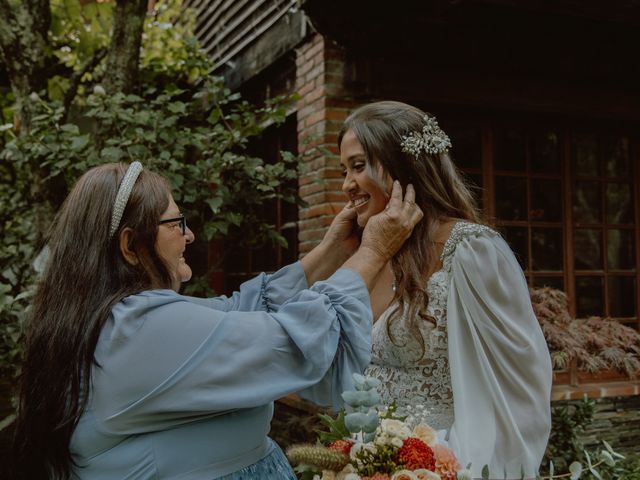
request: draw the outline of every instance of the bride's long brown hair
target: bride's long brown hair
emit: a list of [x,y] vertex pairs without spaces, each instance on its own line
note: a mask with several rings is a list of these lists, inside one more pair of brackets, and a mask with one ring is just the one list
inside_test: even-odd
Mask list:
[[130,227],[133,232],[129,246],[137,255],[140,263],[131,266],[120,253],[118,234],[109,239],[109,227],[116,193],[128,166],[124,164],[108,164],[91,169],[79,179],[54,220],[48,243],[50,253],[33,302],[26,328],[25,350],[19,387],[19,399],[14,442],[15,478],[32,480],[70,478],[72,463],[69,447],[70,439],[89,397],[95,348],[101,331],[110,314],[112,306],[126,296],[154,287],[171,288],[171,276],[155,249],[158,223],[169,203],[170,188],[165,179],[151,171],[143,170],[137,180],[125,209],[120,228]]
[[[396,282],[395,297],[399,306],[391,315],[387,324],[388,330],[391,334],[391,324],[399,319],[406,310],[410,330],[425,349],[416,324],[420,318],[427,319],[427,308],[429,300],[426,289],[427,278],[435,271],[439,261],[435,240],[435,235],[441,220],[445,218],[463,219],[473,222],[481,222],[474,198],[448,153],[432,154],[422,151],[416,156],[402,151],[401,145],[402,137],[413,132],[422,132],[425,112],[408,104],[392,101],[383,101],[365,105],[352,112],[345,121],[338,137],[338,149],[345,133],[351,129],[361,144],[366,155],[368,172],[382,186],[388,177],[399,180],[404,189],[410,182],[416,190],[416,202],[424,212],[423,220],[416,225],[412,234],[392,260],[392,267]],[[381,165],[383,178],[377,174]]]

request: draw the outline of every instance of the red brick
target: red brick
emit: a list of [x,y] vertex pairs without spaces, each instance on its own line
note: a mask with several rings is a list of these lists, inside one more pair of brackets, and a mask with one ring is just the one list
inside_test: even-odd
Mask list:
[[333,216],[340,210],[336,210],[335,207],[330,204],[326,203],[326,204],[315,205],[311,205],[310,207],[299,210],[299,219],[306,219],[326,215]]
[[310,115],[316,112],[317,112],[318,108],[317,105],[311,104],[307,104],[307,105],[299,109],[298,108],[297,115],[298,121],[304,119]]
[[333,108],[328,108],[326,118],[330,120],[335,120],[344,121],[347,117],[349,112],[345,109]]
[[321,86],[317,87],[311,91],[305,96],[304,100],[308,102],[312,102],[318,99],[326,96],[326,91],[324,87],[325,86]]
[[345,65],[343,61],[333,60],[327,60],[324,64],[324,70],[327,74],[344,76],[344,69]]
[[324,185],[319,182],[311,184],[300,187],[299,192],[300,196],[305,199],[314,194],[324,191]]
[[325,70],[324,64],[319,64],[321,65],[316,65],[304,75],[305,81],[308,82],[315,79],[320,78],[322,78]]
[[308,93],[313,91],[315,87],[315,82],[305,82],[307,83],[303,83],[301,87],[297,89],[297,93],[299,94],[301,98],[298,102],[304,102],[306,101],[304,97],[308,94]]
[[315,42],[314,43],[306,52],[305,50],[305,60],[308,60],[307,61],[311,59],[319,53],[321,53],[322,54],[325,48],[324,41],[318,42],[313,41]]
[[324,108],[320,110],[316,111],[305,118],[305,126],[309,127],[315,125],[315,124],[324,120],[326,112]]
[[316,65],[311,61],[307,61],[299,66],[298,68],[297,66],[296,74],[297,80],[301,81],[306,78],[305,77]]

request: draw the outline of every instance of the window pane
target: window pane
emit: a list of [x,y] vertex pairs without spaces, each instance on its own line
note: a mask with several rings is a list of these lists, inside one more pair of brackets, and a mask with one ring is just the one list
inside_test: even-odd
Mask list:
[[482,168],[482,155],[481,134],[479,129],[474,127],[458,127],[454,126],[447,130],[451,138],[452,146],[452,156],[457,166],[463,169],[470,168]]
[[560,180],[533,179],[531,185],[531,208],[529,212],[529,219],[533,221],[562,221],[562,208],[561,185]]
[[574,135],[573,144],[573,169],[576,175],[591,176],[598,176],[599,172],[598,158],[597,154],[598,150],[597,141],[595,135],[581,134]]
[[606,197],[607,219],[608,223],[631,223],[633,214],[631,189],[629,184],[617,183],[609,183],[606,187]]
[[610,137],[603,139],[602,150],[606,168],[606,175],[610,177],[625,177],[631,174],[629,159],[629,143],[627,137]]
[[558,135],[554,132],[540,132],[532,135],[531,171],[538,173],[560,173],[560,165],[558,141]]
[[574,222],[579,223],[600,223],[602,218],[601,197],[601,182],[576,182],[576,185],[573,196],[573,210]]
[[533,278],[533,286],[538,287],[549,287],[560,290],[564,291],[564,282],[563,277],[557,276],[537,276]]
[[495,147],[496,153],[495,170],[518,171],[522,172],[526,170],[525,141],[525,136],[522,130],[511,129],[509,130],[496,132],[495,139]]
[[527,199],[526,178],[512,177],[496,176],[495,187],[496,216],[500,219],[505,220],[526,220],[527,216]]
[[287,241],[287,248],[282,248],[282,264],[287,265],[294,262],[298,259],[297,245],[298,239],[298,230],[295,226],[290,228],[283,228],[281,233]]
[[636,285],[634,277],[615,277],[609,277],[608,281],[609,307],[609,314],[613,317],[636,317]]
[[532,229],[532,236],[531,240],[532,248],[532,269],[535,271],[545,270],[550,271],[562,271],[563,265],[562,230],[558,228],[557,229],[545,228]]
[[576,270],[603,270],[602,241],[602,237],[601,230],[583,229],[576,229],[573,236],[574,250],[574,264]]
[[607,231],[607,249],[608,269],[613,270],[635,270],[635,255],[634,232],[631,230],[616,230]]
[[229,245],[225,252],[225,271],[237,273],[238,272],[246,272],[250,270],[249,253],[249,249],[245,247],[243,248],[234,247]]
[[256,248],[252,249],[252,272],[266,272],[278,270],[278,257],[275,246],[269,242],[261,248]]
[[604,316],[603,291],[603,277],[576,277],[576,296],[577,318],[582,318],[594,315],[600,316]]
[[501,227],[501,233],[513,251],[522,269],[525,270],[528,268],[528,240],[527,242],[528,229],[521,227]]

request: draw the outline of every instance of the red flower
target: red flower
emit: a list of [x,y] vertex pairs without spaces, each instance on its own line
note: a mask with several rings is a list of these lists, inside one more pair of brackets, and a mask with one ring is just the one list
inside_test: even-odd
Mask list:
[[340,452],[343,453],[348,456],[350,452],[352,446],[354,442],[353,442],[349,440],[336,440],[329,445],[329,448]]
[[423,468],[431,471],[435,471],[435,458],[433,450],[424,442],[416,438],[408,438],[404,440],[403,445],[399,450],[397,456],[397,462],[404,465],[408,470],[414,470]]

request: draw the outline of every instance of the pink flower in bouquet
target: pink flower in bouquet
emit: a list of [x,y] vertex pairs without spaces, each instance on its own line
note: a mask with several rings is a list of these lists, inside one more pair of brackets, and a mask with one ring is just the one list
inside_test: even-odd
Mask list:
[[435,470],[435,462],[434,451],[428,445],[418,438],[408,438],[404,440],[402,447],[399,450],[397,456],[398,463],[404,465],[408,470],[422,469]]
[[452,451],[443,445],[438,444],[433,447],[433,449],[435,456],[435,470],[440,476],[442,480],[456,480],[457,476],[457,473],[461,468],[460,464]]
[[431,426],[421,423],[414,427],[413,431],[411,436],[418,438],[431,447],[432,447],[438,442],[437,433]]

